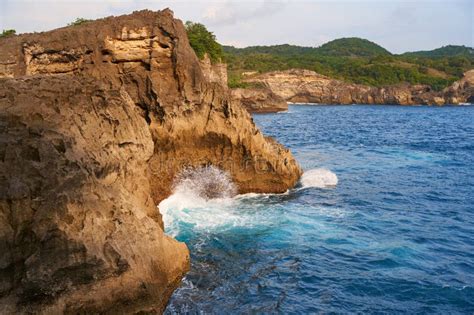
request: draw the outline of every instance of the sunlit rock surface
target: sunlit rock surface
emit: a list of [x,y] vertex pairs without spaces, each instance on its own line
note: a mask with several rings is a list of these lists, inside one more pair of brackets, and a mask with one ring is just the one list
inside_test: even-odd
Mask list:
[[155,206],[170,194],[174,177],[186,166],[213,165],[226,171],[235,183],[237,192],[283,192],[295,184],[302,172],[290,152],[275,141],[262,135],[245,109],[232,100],[226,87],[206,79],[197,58],[189,45],[184,27],[168,9],[160,12],[142,11],[124,16],[107,18],[50,32],[0,38],[0,253],[0,313],[110,313],[161,312],[189,266],[189,255],[186,246],[164,235],[161,216]]
[[461,80],[457,81],[451,86],[439,92],[431,90],[430,86],[402,84],[377,88],[364,85],[348,83],[321,75],[313,71],[298,69],[270,72],[259,75],[255,74],[247,78],[246,81],[261,84],[278,96],[289,102],[300,103],[343,104],[390,104],[405,105],[422,104],[433,105],[456,104],[467,102],[474,93],[474,70],[467,71]]

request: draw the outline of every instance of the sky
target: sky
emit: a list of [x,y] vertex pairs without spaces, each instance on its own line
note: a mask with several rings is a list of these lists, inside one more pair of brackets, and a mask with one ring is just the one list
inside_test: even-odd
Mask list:
[[422,50],[431,50],[448,44],[474,46],[474,0],[468,0],[335,0],[272,0],[236,1],[231,0],[211,1],[198,0],[194,1],[126,0],[121,1],[113,0],[94,1],[90,0],[0,0],[0,29],[16,29],[17,33],[45,31],[64,26],[79,17],[91,19],[130,13],[135,10],[146,9],[157,10],[169,7],[174,11],[176,17],[184,21],[190,20],[203,23],[214,33],[221,44],[232,45],[239,47],[258,45],[290,44],[316,47],[331,40],[343,37],[361,37],[375,42],[394,53]]

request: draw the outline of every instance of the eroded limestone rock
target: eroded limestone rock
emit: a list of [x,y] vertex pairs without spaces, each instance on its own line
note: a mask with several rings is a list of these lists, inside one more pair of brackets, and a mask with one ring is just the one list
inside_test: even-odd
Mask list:
[[237,88],[232,90],[232,98],[236,101],[240,102],[249,112],[254,113],[264,113],[285,111],[288,110],[288,105],[286,101],[281,97],[272,92],[269,88]]
[[264,85],[273,93],[287,101],[297,103],[345,104],[396,104],[403,105],[422,104],[433,105],[456,104],[467,102],[470,96],[474,95],[474,87],[473,70],[466,72],[463,78],[441,92],[433,91],[429,86],[402,84],[378,88],[357,84],[353,84],[333,79],[308,70],[294,69],[285,71],[277,71],[248,77],[246,81]]
[[166,236],[156,205],[170,194],[173,178],[186,166],[214,165],[228,171],[240,192],[282,192],[295,184],[302,172],[288,150],[260,133],[245,109],[231,99],[226,87],[206,80],[198,60],[188,43],[184,26],[174,18],[170,9],[158,12],[142,11],[42,33],[0,38],[0,242],[0,313],[110,313],[161,312],[189,266],[189,256],[186,246]]
[[206,53],[204,57],[200,62],[201,67],[204,77],[206,81],[211,82],[217,83],[223,86],[223,87],[227,87],[228,80],[227,75],[227,65],[223,63],[219,62],[213,64]]

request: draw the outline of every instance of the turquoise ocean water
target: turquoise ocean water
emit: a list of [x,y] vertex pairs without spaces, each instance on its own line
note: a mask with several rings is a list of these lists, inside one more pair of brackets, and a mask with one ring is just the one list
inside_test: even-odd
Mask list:
[[272,136],[291,149],[308,176],[297,188],[280,195],[263,195],[253,194],[207,201],[182,191],[159,207],[164,212],[167,233],[188,244],[191,251],[192,269],[172,298],[165,313],[205,313],[218,314],[241,313],[411,313],[474,314],[474,106],[446,107],[356,106],[316,106],[294,105],[286,113],[255,115],[254,120],[264,133]]

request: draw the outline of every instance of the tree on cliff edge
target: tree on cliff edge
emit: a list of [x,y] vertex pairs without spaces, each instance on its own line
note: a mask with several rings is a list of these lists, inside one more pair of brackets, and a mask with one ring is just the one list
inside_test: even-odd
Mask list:
[[204,58],[204,55],[207,53],[212,62],[220,62],[223,57],[223,50],[221,45],[216,41],[216,37],[212,32],[208,31],[204,25],[200,23],[194,23],[188,20],[185,25],[187,32],[188,38],[191,46],[195,52],[200,59]]
[[0,37],[5,37],[7,36],[16,34],[16,30],[12,29],[7,29],[9,30],[3,30],[1,34],[0,32]]

